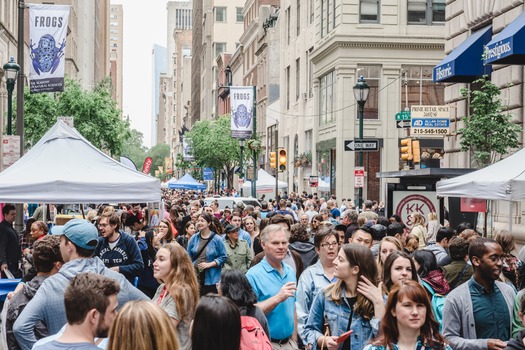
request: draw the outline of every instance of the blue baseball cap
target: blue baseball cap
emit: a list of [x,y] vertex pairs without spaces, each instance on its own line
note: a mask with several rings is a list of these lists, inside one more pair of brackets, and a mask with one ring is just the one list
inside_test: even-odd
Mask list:
[[93,224],[86,220],[82,219],[72,219],[62,226],[54,226],[51,231],[53,235],[64,235],[72,242],[77,246],[86,249],[90,250],[94,250],[98,243],[98,230]]

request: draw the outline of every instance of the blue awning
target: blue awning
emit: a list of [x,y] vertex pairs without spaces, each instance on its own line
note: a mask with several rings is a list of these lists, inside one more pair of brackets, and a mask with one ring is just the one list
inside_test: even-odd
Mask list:
[[485,51],[484,64],[514,64],[525,65],[525,12],[524,12],[519,16],[506,27],[492,40],[485,46]]
[[433,70],[433,82],[460,82],[467,83],[471,82],[485,74],[491,74],[491,66],[483,67],[482,57],[485,44],[489,42],[492,37],[492,26],[490,25],[477,31],[471,35],[438,64]]

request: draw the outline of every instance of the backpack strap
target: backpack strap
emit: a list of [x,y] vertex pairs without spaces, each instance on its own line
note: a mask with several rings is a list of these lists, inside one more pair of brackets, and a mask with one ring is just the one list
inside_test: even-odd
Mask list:
[[450,286],[450,290],[454,289],[457,285],[463,276],[465,272],[469,265],[467,263],[464,268],[460,274],[456,279],[454,282],[454,284]]
[[430,292],[433,297],[435,294],[435,292],[428,282],[427,282],[422,279],[421,278],[421,283],[425,288],[426,289]]

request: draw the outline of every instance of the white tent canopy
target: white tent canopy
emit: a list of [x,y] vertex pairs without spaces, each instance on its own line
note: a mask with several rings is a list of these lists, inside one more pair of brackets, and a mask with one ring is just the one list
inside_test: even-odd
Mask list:
[[178,179],[174,177],[171,178],[171,179],[165,182],[162,182],[161,184],[161,188],[166,189],[169,187],[169,184],[174,183],[178,181]]
[[[276,183],[276,179],[271,175],[264,170],[259,168],[258,172],[256,184],[256,193],[267,193],[271,192],[275,190]],[[243,185],[243,189],[246,193],[250,193],[252,185],[251,186],[251,181],[246,181]],[[287,184],[282,181],[278,181],[278,189],[287,189]]]
[[9,203],[22,203],[27,202],[68,204],[89,203],[138,202],[158,202],[161,196],[159,180],[143,173],[132,170],[98,150],[75,129],[59,121],[48,131],[36,145],[13,165],[4,171],[0,173],[0,202]]
[[515,201],[525,199],[525,166],[525,149],[523,149],[498,162],[479,170],[457,177],[437,182],[437,196],[457,197],[478,198],[482,199]]

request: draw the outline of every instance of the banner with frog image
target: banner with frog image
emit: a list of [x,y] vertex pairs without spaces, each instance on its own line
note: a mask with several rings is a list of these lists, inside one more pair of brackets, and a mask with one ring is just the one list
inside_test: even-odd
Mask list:
[[29,76],[31,93],[64,91],[64,86],[65,56],[67,31],[70,6],[66,5],[51,5],[29,4],[30,40],[30,72]]
[[231,119],[231,137],[241,139],[247,139],[252,137],[252,122],[254,103],[253,104],[254,96],[254,86],[231,86],[230,91]]

